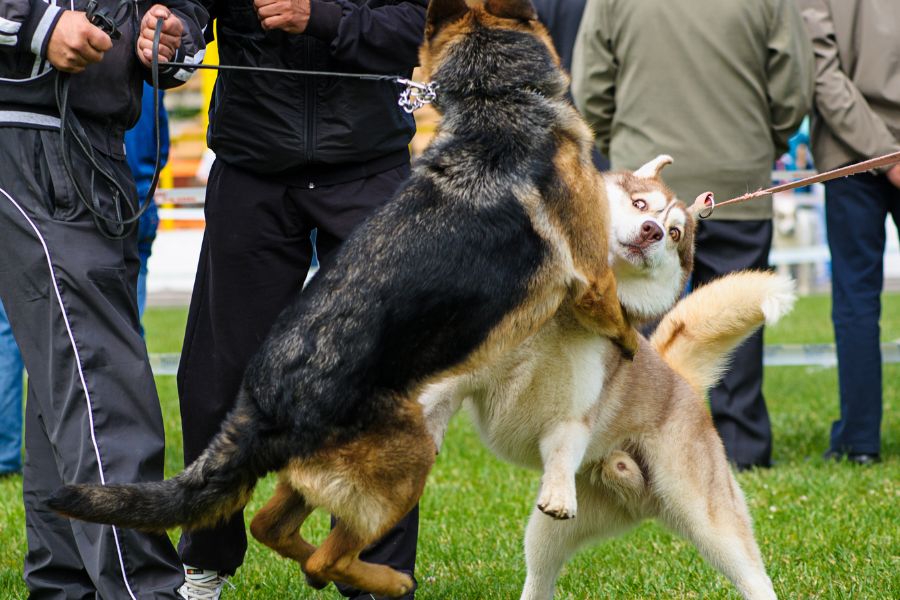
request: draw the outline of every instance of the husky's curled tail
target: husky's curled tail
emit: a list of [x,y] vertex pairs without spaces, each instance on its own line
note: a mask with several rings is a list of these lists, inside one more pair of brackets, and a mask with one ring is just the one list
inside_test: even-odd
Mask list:
[[166,481],[102,485],[82,484],[65,486],[53,494],[47,503],[50,508],[68,517],[93,522],[114,524],[122,527],[148,531],[160,531],[178,526],[188,529],[209,527],[228,518],[248,502],[258,479],[270,471],[280,469],[286,462],[290,454],[280,451],[279,437],[262,430],[261,423],[266,422],[242,393],[236,408],[228,415],[219,432],[201,456],[180,474]]
[[650,340],[651,345],[657,350],[667,364],[702,394],[720,379],[735,349],[746,339],[764,324],[772,325],[792,309],[795,299],[793,280],[764,271],[744,271],[727,275],[693,291],[664,316]]

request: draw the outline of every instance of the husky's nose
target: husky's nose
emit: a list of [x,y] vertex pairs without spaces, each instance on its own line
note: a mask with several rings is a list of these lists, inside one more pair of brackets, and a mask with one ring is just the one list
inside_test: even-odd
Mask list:
[[664,237],[664,233],[661,227],[653,221],[647,220],[642,225],[640,235],[640,241],[641,245],[648,245],[659,241]]

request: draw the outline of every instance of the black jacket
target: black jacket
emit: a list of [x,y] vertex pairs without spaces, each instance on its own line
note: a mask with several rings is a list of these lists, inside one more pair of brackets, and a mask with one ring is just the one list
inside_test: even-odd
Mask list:
[[[70,4],[68,0],[1,0],[0,5],[0,126],[7,125],[58,129],[59,118],[55,94],[57,72],[46,59],[48,42],[62,14]],[[117,158],[124,157],[123,133],[138,120],[141,108],[142,81],[150,79],[150,71],[142,65],[135,54],[136,30],[142,16],[155,3],[149,0],[139,0],[135,6],[130,2],[123,5],[120,29],[122,36],[105,55],[101,62],[91,65],[80,74],[72,75],[69,96],[70,104],[97,149]],[[202,59],[205,44],[202,31],[207,25],[208,15],[198,0],[164,0],[165,4],[182,20],[184,27],[181,47],[174,61],[190,62]],[[186,81],[190,74],[182,69],[161,69],[160,82],[163,88],[173,87]],[[119,0],[99,0],[101,6],[113,12],[119,4]],[[75,10],[84,10],[88,0],[74,0]]]
[[[397,106],[400,87],[393,82],[327,77],[220,71],[211,104],[208,143],[222,161],[255,173],[271,174],[306,186],[306,180],[335,183],[386,170],[408,161],[408,144],[415,131],[414,120]],[[225,64],[342,72],[411,75],[423,36],[427,0],[311,0],[311,19],[304,35],[262,30],[251,0],[203,0],[216,23],[220,63]]]

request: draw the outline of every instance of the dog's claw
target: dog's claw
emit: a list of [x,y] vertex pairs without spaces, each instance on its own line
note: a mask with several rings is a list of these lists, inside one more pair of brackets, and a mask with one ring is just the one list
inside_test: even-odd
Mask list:
[[537,503],[537,507],[545,514],[555,519],[564,520],[575,518],[577,510],[577,502],[574,488],[567,493],[558,487],[549,486],[542,489],[542,492]]
[[539,504],[537,506],[543,513],[557,520],[563,520],[574,519],[576,516],[576,510],[565,507],[551,507],[545,504]]
[[317,578],[313,577],[308,574],[304,573],[306,582],[309,586],[316,590],[324,589],[328,585],[329,581],[323,581]]
[[621,351],[624,358],[629,361],[633,361],[638,348],[638,337],[636,331],[632,329],[625,336],[615,339],[614,342]]

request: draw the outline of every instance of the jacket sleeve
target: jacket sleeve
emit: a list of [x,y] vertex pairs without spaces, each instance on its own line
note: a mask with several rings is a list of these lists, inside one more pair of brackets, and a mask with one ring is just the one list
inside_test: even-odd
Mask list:
[[815,57],[815,104],[816,110],[833,134],[862,158],[871,158],[892,152],[900,151],[900,143],[880,117],[873,111],[865,98],[841,68],[840,60],[833,19],[826,0],[798,0],[804,22],[811,38]]
[[814,65],[812,48],[794,0],[775,0],[769,24],[768,51],[766,66],[767,84],[770,108],[772,136],[777,156],[788,150],[788,140],[797,130],[812,108],[814,85]]
[[[183,22],[183,29],[181,44],[172,62],[182,62],[194,64],[202,63],[205,54],[207,29],[210,23],[210,18],[206,7],[198,0],[159,0],[159,2],[171,10]],[[167,67],[161,62],[159,73],[160,89],[168,89],[182,84],[188,80],[196,70],[177,67]],[[152,85],[152,76],[149,67],[144,74],[144,80]]]
[[418,50],[423,40],[427,0],[404,0],[391,3],[376,2],[358,5],[348,0],[310,0],[310,20],[305,33],[330,44],[330,51],[334,58],[363,72],[371,72],[383,74],[396,74],[407,73],[418,64]]
[[613,51],[610,8],[607,0],[588,0],[574,48],[572,63],[572,95],[576,105],[593,130],[601,153],[609,157],[612,123],[616,108],[615,103],[615,84],[618,68],[618,62]]
[[40,0],[1,0],[0,5],[0,51],[29,52],[46,58],[47,44],[56,25],[62,13],[63,9]]

